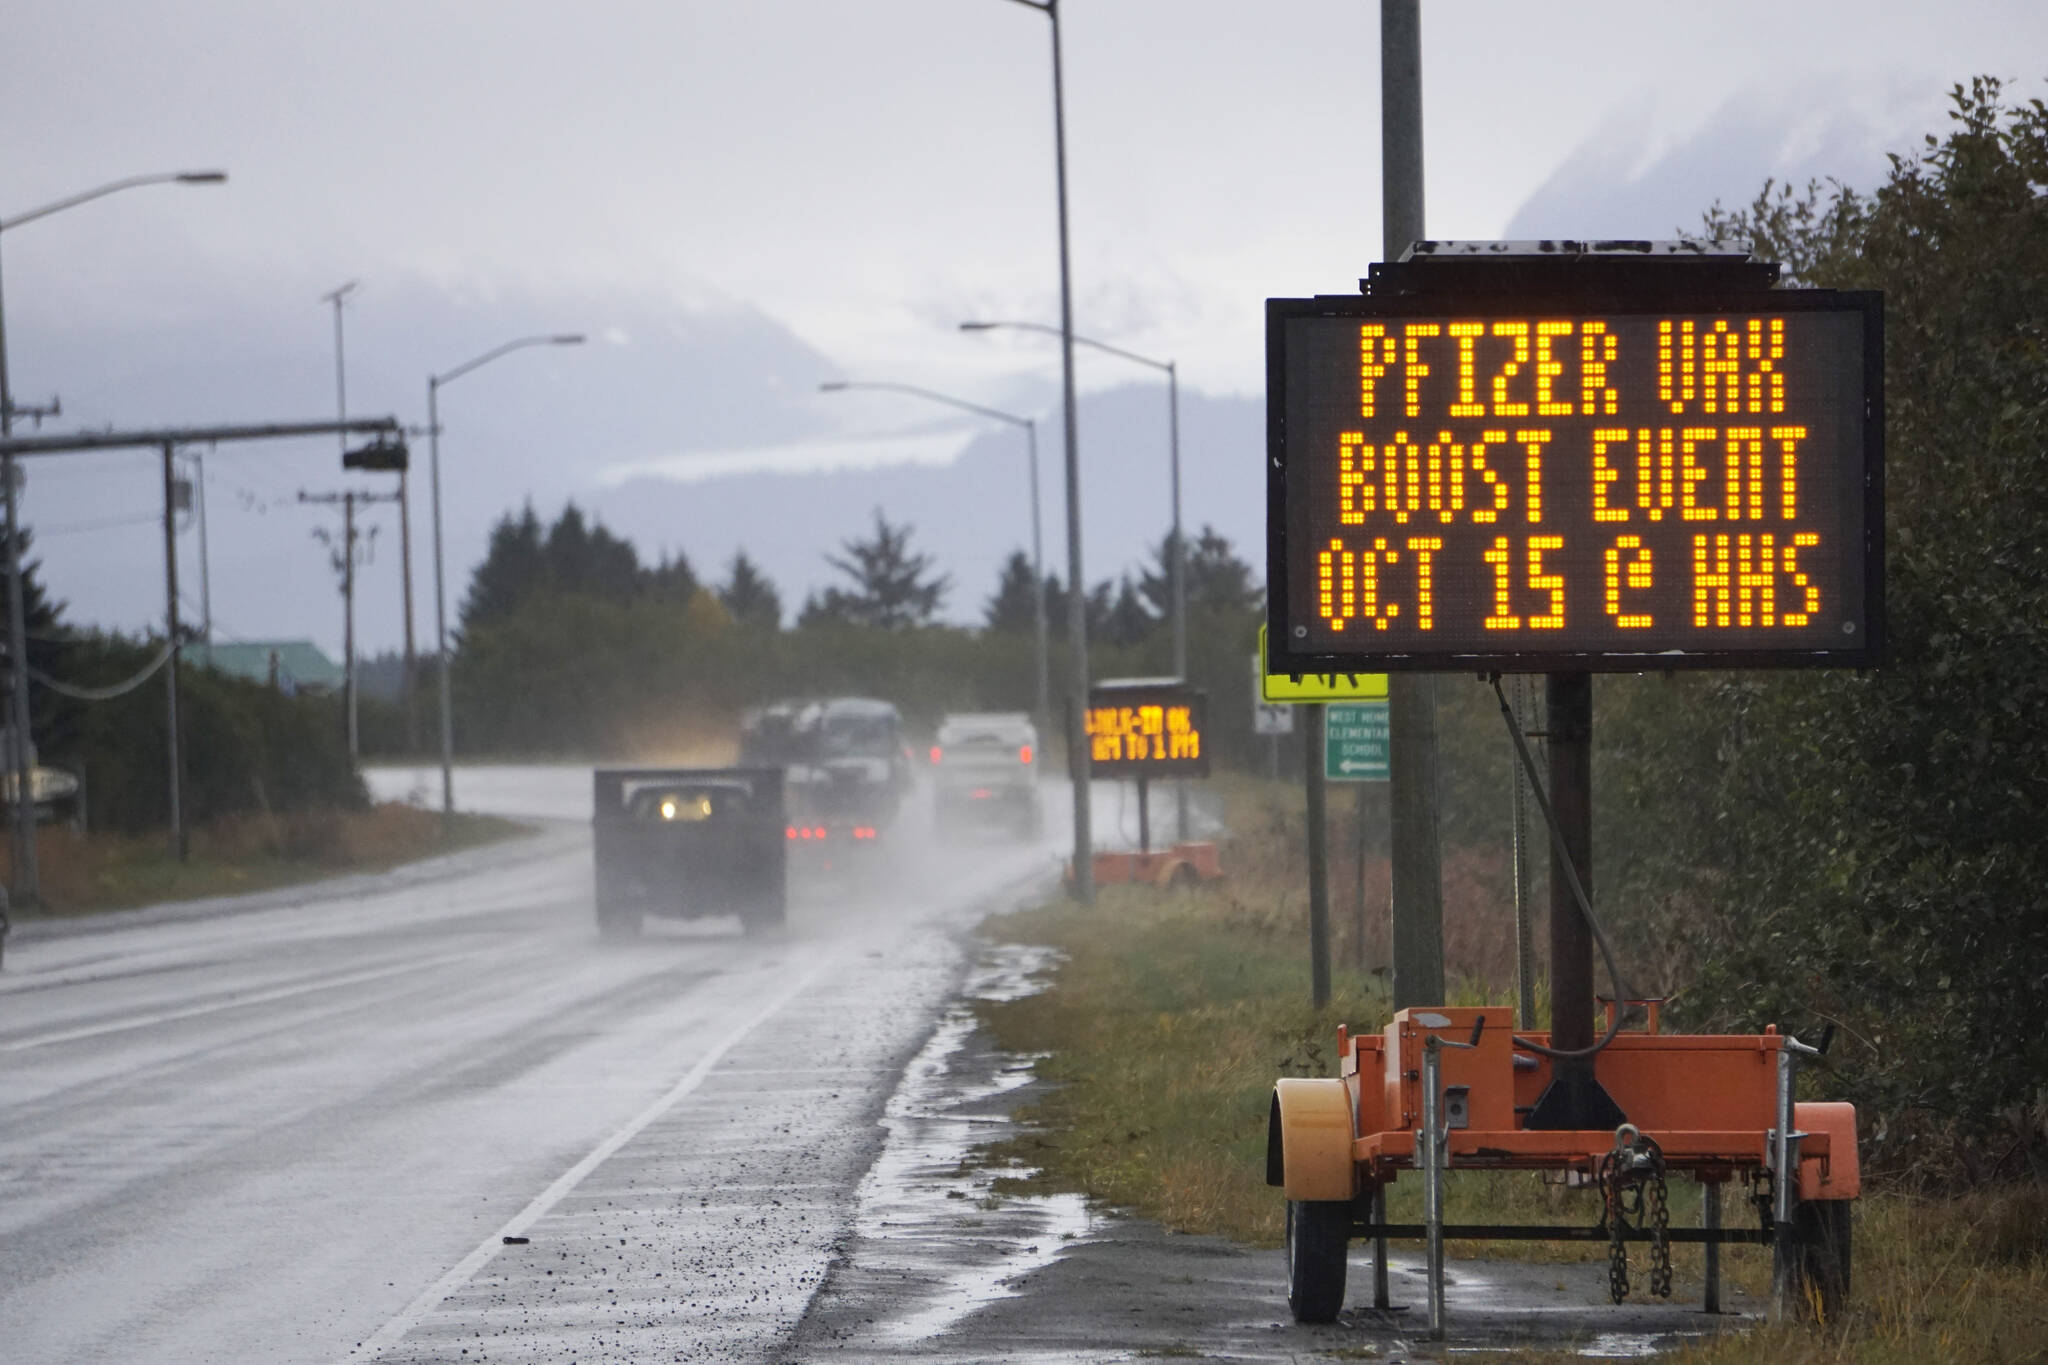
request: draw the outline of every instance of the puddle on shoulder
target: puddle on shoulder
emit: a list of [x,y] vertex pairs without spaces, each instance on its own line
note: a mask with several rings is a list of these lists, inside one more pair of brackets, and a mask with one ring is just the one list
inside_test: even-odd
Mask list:
[[971,1151],[1010,1121],[991,1101],[1030,1082],[1035,1059],[970,1046],[976,1037],[975,1000],[1013,1001],[1045,988],[1044,973],[1059,961],[1055,949],[998,943],[983,951],[957,1000],[906,1072],[882,1119],[887,1135],[880,1155],[857,1190],[853,1260],[863,1274],[887,1280],[895,1290],[885,1318],[878,1312],[873,1329],[883,1341],[906,1344],[939,1336],[985,1305],[1020,1293],[1013,1285],[1089,1235],[1096,1221],[1080,1195],[994,1195],[995,1179],[1021,1173],[965,1167]]

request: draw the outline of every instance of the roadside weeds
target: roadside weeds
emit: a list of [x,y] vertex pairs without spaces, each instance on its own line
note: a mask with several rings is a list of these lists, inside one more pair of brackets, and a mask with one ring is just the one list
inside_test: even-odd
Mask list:
[[[327,810],[280,815],[252,814],[223,818],[191,830],[189,859],[181,862],[170,855],[164,834],[81,833],[59,825],[38,830],[38,863],[45,908],[9,912],[18,922],[66,918],[145,905],[269,890],[351,873],[380,871],[413,861],[524,835],[528,827],[498,817],[457,813],[447,825],[439,813],[389,801],[359,811]],[[0,848],[0,877],[12,876],[8,852]]]

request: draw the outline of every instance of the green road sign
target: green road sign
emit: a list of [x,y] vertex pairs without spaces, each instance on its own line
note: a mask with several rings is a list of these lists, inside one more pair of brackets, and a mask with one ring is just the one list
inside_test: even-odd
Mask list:
[[1386,701],[1353,703],[1331,703],[1326,706],[1325,774],[1328,781],[1387,781],[1389,777],[1389,709]]

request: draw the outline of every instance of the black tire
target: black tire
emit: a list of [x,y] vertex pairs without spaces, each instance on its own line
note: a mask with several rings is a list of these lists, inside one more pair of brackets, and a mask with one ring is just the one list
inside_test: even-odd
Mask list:
[[1302,1323],[1328,1323],[1335,1320],[1343,1304],[1352,1208],[1348,1201],[1288,1201],[1286,1235],[1289,1305],[1295,1321]]
[[600,937],[608,941],[627,941],[637,938],[642,928],[643,915],[638,910],[627,910],[599,899],[596,916]]
[[744,934],[748,937],[761,937],[782,930],[786,925],[786,905],[779,900],[771,907],[762,907],[740,917]]
[[1851,1204],[1849,1200],[1800,1201],[1795,1212],[1795,1285],[1801,1316],[1817,1315],[1822,1322],[1838,1320],[1850,1294],[1852,1261]]

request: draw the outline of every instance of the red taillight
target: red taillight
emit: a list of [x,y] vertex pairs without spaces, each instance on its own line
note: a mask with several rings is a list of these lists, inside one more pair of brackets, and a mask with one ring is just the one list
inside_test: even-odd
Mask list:
[[799,832],[797,828],[792,826],[786,828],[786,838],[793,841],[799,838]]
[[970,791],[970,798],[977,800],[984,800],[989,798],[991,794],[990,789],[984,788],[977,788]]
[[942,747],[935,745],[930,748],[929,753],[930,763],[935,766],[940,764],[942,760]]
[[873,840],[876,836],[876,830],[872,827],[855,827],[852,832],[855,840]]
[[815,839],[824,840],[827,836],[827,829],[824,827],[815,827],[812,832]]
[[1026,745],[1019,748],[1019,758],[1021,763],[1028,765],[1033,761],[1033,750],[1030,745]]

